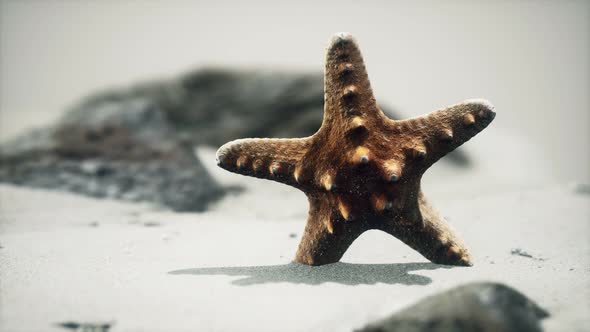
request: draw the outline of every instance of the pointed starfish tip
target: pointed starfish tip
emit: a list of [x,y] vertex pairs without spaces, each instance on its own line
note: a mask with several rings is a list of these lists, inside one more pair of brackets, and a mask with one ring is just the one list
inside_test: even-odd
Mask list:
[[338,43],[344,41],[354,41],[354,38],[351,33],[347,32],[338,32],[333,35],[331,43],[333,44]]
[[476,99],[469,99],[464,101],[463,103],[471,106],[478,109],[478,116],[487,119],[492,120],[496,117],[495,106],[491,102],[485,99],[478,98]]
[[494,110],[496,108],[495,107],[489,100],[481,98],[471,98],[473,99],[468,99],[463,102],[463,103],[468,104],[475,104],[480,105],[490,110]]
[[[345,32],[335,34],[331,39],[328,48],[328,53],[330,54],[335,50],[339,50],[344,51],[358,49],[358,44],[355,38],[349,33]],[[352,68],[347,68],[350,69]]]

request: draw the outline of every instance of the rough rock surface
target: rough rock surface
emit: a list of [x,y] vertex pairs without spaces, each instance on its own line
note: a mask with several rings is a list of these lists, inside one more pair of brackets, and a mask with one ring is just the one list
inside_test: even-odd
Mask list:
[[470,283],[427,298],[381,321],[371,324],[357,331],[368,332],[388,332],[393,331],[416,332],[430,331],[441,332],[451,331],[458,332],[462,331],[503,332],[531,332],[542,331],[540,320],[549,316],[547,312],[522,294],[512,288],[502,284],[492,283]]
[[[180,211],[203,211],[209,203],[223,196],[224,190],[214,182],[193,153],[192,148],[198,145],[207,145],[216,148],[224,142],[240,137],[299,137],[313,134],[320,126],[323,114],[323,88],[322,75],[253,71],[239,71],[207,69],[186,74],[177,79],[144,83],[125,89],[115,89],[90,96],[73,107],[55,126],[30,132],[0,146],[0,181],[19,185],[71,191],[92,196],[151,202]],[[464,156],[455,154],[454,160],[466,164]]]
[[60,189],[102,198],[104,197],[134,201],[150,202],[179,211],[203,211],[209,203],[223,196],[223,190],[210,176],[199,160],[194,155],[191,145],[175,139],[173,129],[168,125],[161,112],[141,100],[101,108],[85,114],[72,113],[56,127],[32,132],[4,145],[0,153],[0,181],[20,185],[52,189]]

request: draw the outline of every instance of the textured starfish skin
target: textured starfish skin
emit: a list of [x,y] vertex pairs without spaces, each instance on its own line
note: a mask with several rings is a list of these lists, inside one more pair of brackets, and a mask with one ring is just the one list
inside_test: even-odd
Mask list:
[[366,230],[378,229],[393,235],[435,263],[453,265],[471,265],[471,258],[465,246],[444,220],[429,204],[421,192],[420,183],[422,175],[436,161],[468,140],[489,125],[495,116],[493,105],[484,100],[469,100],[422,116],[400,121],[389,119],[379,108],[374,98],[362,56],[355,40],[349,34],[337,34],[332,39],[326,55],[325,78],[325,102],[323,122],[320,129],[310,137],[294,139],[240,139],[224,144],[217,152],[217,165],[231,172],[277,181],[298,188],[306,194],[310,204],[308,221],[295,258],[296,262],[311,265],[320,265],[337,262],[355,239]]

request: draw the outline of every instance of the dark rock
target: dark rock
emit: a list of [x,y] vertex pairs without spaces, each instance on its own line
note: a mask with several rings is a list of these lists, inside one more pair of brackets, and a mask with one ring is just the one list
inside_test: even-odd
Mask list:
[[[238,71],[207,69],[191,73],[174,80],[145,83],[125,89],[117,89],[90,96],[69,110],[59,123],[50,128],[32,131],[0,146],[0,181],[26,186],[65,190],[97,197],[103,197],[156,203],[180,211],[203,211],[209,203],[223,196],[226,191],[213,181],[191,149],[197,145],[207,145],[215,148],[230,140],[246,137],[300,137],[313,134],[320,126],[323,115],[323,83],[321,74],[301,74],[264,71]],[[467,164],[464,154],[457,153],[450,158],[460,164]],[[392,117],[398,117],[385,110]]]
[[77,109],[69,113],[57,126],[29,133],[2,146],[0,150],[0,181],[20,185],[52,189],[60,189],[96,197],[150,202],[179,211],[203,211],[209,203],[221,197],[224,191],[210,176],[194,154],[192,146],[178,139],[174,129],[165,118],[163,113],[147,101],[141,98],[93,109]]
[[109,175],[89,174],[82,169],[83,164],[76,160],[63,159],[48,152],[32,156],[26,159],[5,159],[0,162],[0,181],[14,184],[41,188],[65,190],[100,198],[123,199],[121,200],[150,202],[165,206],[177,211],[203,211],[208,203],[222,196],[223,190],[210,177],[198,160],[191,155],[190,151],[185,154],[192,159],[187,161],[171,160],[156,160],[138,161],[98,159],[99,162],[110,170]]
[[417,332],[429,331],[440,332],[452,331],[457,332],[475,331],[486,332],[531,332],[542,331],[540,320],[549,316],[547,312],[515,289],[501,284],[493,283],[473,283],[452,289],[436,295],[425,298],[416,304],[401,311],[385,319],[368,325],[357,331],[370,332],[388,332],[392,331]]

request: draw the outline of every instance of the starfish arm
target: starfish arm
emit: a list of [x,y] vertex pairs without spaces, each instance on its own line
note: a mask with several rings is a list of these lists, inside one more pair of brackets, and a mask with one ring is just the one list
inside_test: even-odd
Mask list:
[[414,137],[407,151],[411,158],[424,161],[424,165],[429,166],[473,137],[489,125],[495,117],[494,106],[486,100],[476,99],[465,101],[431,113],[426,115],[405,120],[393,122],[393,130],[402,135]]
[[427,201],[421,192],[418,201],[419,209],[418,213],[422,223],[411,220],[389,223],[385,226],[382,230],[396,237],[417,251],[432,262],[438,264],[468,266],[472,265],[471,257],[465,246],[460,239],[447,223],[431,205]]
[[289,139],[248,138],[250,139],[240,139],[229,142],[220,147],[216,154],[218,166],[235,173],[272,180],[298,187],[294,174],[298,163],[309,148],[310,144],[310,138]]
[[310,207],[307,223],[295,257],[294,261],[298,263],[310,265],[322,265],[338,262],[351,244],[366,229],[362,223],[345,222],[337,211],[336,202],[326,195],[320,195],[320,197],[314,197],[309,199]]
[[324,109],[324,123],[330,123],[344,119],[346,121],[355,117],[361,118],[368,115],[382,114],[376,103],[365,66],[363,58],[357,43],[351,35],[344,33],[334,35],[326,52],[326,62],[324,76],[325,104]]

